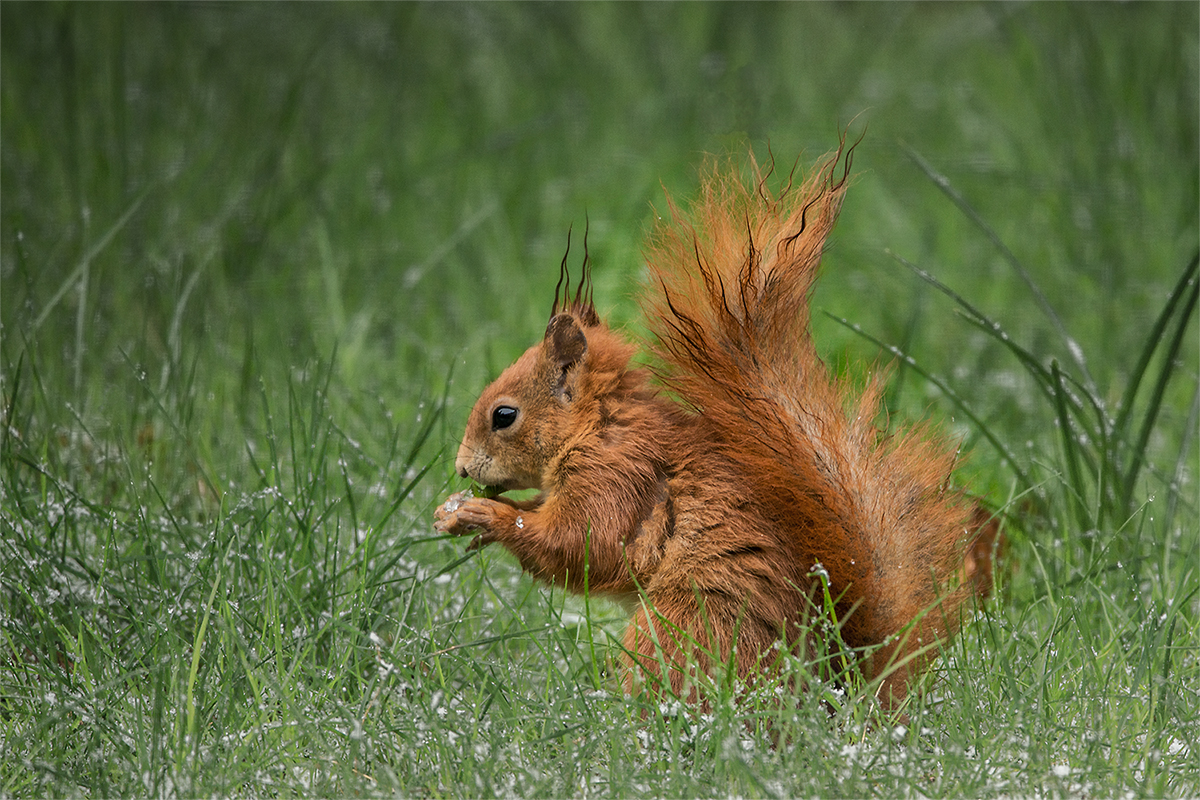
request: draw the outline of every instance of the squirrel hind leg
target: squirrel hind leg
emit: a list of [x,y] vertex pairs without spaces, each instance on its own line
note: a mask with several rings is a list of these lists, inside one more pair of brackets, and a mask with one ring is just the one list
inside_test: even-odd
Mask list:
[[[644,693],[657,698],[676,697],[694,705],[698,699],[696,687],[696,663],[687,657],[682,629],[678,625],[664,624],[663,613],[643,599],[630,621],[624,636],[625,688],[627,695],[636,696]],[[689,692],[689,696],[684,696],[685,689]],[[657,625],[651,620],[658,619]]]
[[690,585],[664,590],[651,590],[639,603],[627,627],[623,642],[626,662],[626,692],[631,695],[644,691],[661,698],[674,697],[693,705],[705,703],[705,687],[724,680],[723,671],[730,664],[736,669],[739,683],[751,684],[755,676],[769,672],[772,664],[763,662],[776,654],[774,644],[780,638],[777,624],[750,612],[746,602],[728,594],[700,594]]

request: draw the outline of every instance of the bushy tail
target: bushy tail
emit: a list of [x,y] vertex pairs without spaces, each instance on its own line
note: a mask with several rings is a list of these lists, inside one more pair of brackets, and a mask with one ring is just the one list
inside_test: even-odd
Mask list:
[[[950,631],[967,590],[951,586],[961,570],[972,506],[947,486],[957,450],[922,426],[890,435],[877,428],[882,382],[877,378],[861,389],[831,377],[818,356],[811,337],[808,300],[827,237],[836,220],[847,184],[854,149],[843,144],[802,182],[789,179],[777,194],[766,187],[771,174],[751,159],[748,183],[735,168],[712,163],[705,173],[698,198],[685,213],[669,200],[669,212],[652,233],[647,254],[651,274],[643,302],[662,381],[674,394],[717,426],[723,445],[752,478],[756,504],[790,542],[802,576],[818,561],[829,575],[833,593],[845,592],[838,612],[847,617],[842,635],[854,647],[893,642],[874,656],[873,674],[884,674],[888,660],[920,662],[919,651]],[[901,665],[888,682],[889,690],[902,697],[910,668]]]

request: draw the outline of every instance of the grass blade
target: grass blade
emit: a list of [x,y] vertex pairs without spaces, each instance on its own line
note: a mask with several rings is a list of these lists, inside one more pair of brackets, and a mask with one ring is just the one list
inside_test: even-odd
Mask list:
[[1176,511],[1180,497],[1180,488],[1184,478],[1188,456],[1197,428],[1197,424],[1200,419],[1200,383],[1194,392],[1181,437],[1178,454],[1175,461],[1175,467],[1168,484],[1169,489],[1168,502],[1163,524],[1163,530],[1172,530]]
[[87,271],[93,259],[105,249],[118,232],[123,229],[142,204],[149,192],[149,187],[139,194],[125,211],[84,255],[75,268],[43,308],[31,327],[31,331],[36,332],[48,316],[71,288]]
[[203,612],[201,619],[192,643],[192,657],[187,681],[186,704],[187,723],[186,729],[194,747],[198,747],[199,743],[197,736],[195,691],[208,623],[217,591],[222,581],[223,575],[217,562],[218,573],[214,579]]
[[[1161,369],[1155,382],[1138,437],[1132,448],[1131,460],[1125,474],[1122,501],[1126,507],[1131,503],[1135,483],[1145,459],[1146,449],[1160,411],[1167,384],[1175,371],[1175,363],[1200,295],[1200,284],[1197,280],[1197,266],[1200,262],[1200,254],[1191,263],[1185,274],[1189,280],[1178,288],[1187,287],[1187,295],[1173,335],[1170,339]],[[1176,295],[1174,293],[1168,305],[1173,305]]]
[[1136,394],[1154,353],[1162,341],[1162,336],[1174,312],[1176,306],[1190,283],[1196,279],[1197,270],[1200,266],[1200,252],[1198,252],[1184,270],[1149,333],[1137,364],[1132,372],[1126,391],[1123,396],[1115,425],[1116,434],[1123,438],[1127,430]]
[[979,213],[951,183],[949,179],[935,170],[916,150],[902,142],[901,148],[927,177],[983,232],[1030,290],[1035,300],[1058,333],[1072,359],[1080,370],[1091,393],[1095,393],[1095,384],[1089,373],[1082,349],[1073,337],[1069,335],[1063,322],[1029,272],[1012,251]]
[[1087,494],[1079,462],[1080,454],[1078,442],[1073,434],[1072,414],[1068,411],[1065,398],[1068,394],[1063,382],[1063,377],[1056,360],[1051,362],[1051,370],[1057,390],[1054,395],[1056,413],[1062,441],[1064,462],[1066,464],[1069,482],[1066,488],[1081,531],[1092,530],[1095,521],[1089,518],[1086,505]]
[[931,274],[900,256],[893,253],[893,258],[913,272],[921,279],[954,301],[964,313],[964,318],[989,336],[995,339],[1012,352],[1026,369],[1036,380],[1048,397],[1053,396],[1050,388],[1053,383],[1050,373],[1038,360],[1034,355],[1016,343],[998,322],[993,320]]

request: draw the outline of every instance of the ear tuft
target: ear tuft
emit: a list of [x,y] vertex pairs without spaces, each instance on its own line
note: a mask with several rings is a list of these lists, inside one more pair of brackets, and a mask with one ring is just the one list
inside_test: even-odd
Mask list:
[[587,339],[577,320],[570,314],[561,313],[553,316],[547,327],[544,340],[544,352],[547,359],[556,369],[554,392],[561,399],[570,400],[573,393],[567,385],[569,372],[583,361],[587,351]]
[[571,292],[569,270],[567,264],[570,248],[570,230],[568,231],[567,246],[560,268],[559,280],[556,286],[554,303],[552,307],[552,316],[562,313],[572,313],[586,326],[590,327],[600,324],[600,318],[595,309],[592,294],[591,268],[587,243],[588,229],[585,227],[584,240],[584,253],[581,276],[576,286],[573,298]]

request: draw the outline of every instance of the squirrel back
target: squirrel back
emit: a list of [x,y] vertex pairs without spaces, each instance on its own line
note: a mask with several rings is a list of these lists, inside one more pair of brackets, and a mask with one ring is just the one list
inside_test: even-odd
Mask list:
[[557,299],[545,337],[487,388],[472,411],[456,464],[459,474],[502,489],[537,488],[541,494],[529,501],[456,495],[436,511],[438,529],[457,534],[478,532],[472,546],[501,542],[538,578],[632,599],[633,614],[625,639],[633,686],[642,678],[695,698],[694,676],[735,654],[738,671],[747,680],[767,668],[778,640],[795,652],[815,652],[806,637],[825,577],[845,644],[868,652],[863,671],[879,681],[882,701],[895,707],[933,648],[955,631],[964,600],[990,586],[990,545],[997,528],[959,491],[949,487],[957,449],[923,425],[890,434],[878,428],[882,382],[878,377],[861,389],[829,374],[810,339],[808,300],[825,244],[844,197],[853,149],[840,148],[806,180],[771,193],[767,173],[752,162],[749,185],[734,170],[711,166],[688,214],[673,205],[651,234],[647,252],[650,277],[642,297],[655,378],[630,364],[634,350],[601,321],[592,304],[586,271],[573,298]]

